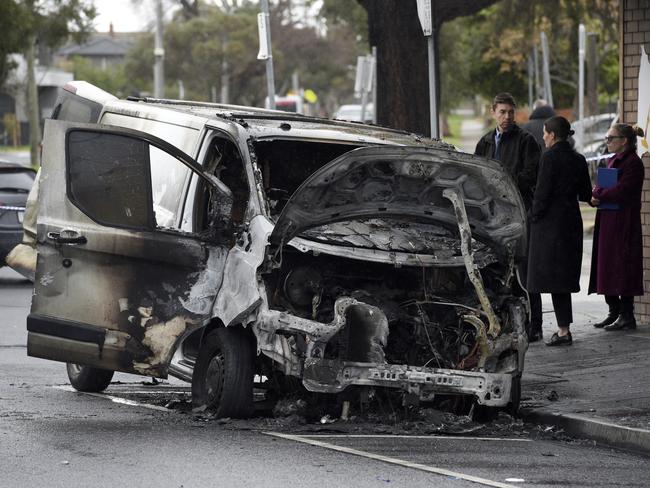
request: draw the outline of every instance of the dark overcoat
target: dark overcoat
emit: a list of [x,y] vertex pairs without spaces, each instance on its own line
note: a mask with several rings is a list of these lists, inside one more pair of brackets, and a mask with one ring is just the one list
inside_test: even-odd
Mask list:
[[596,215],[589,289],[589,293],[623,296],[634,296],[643,295],[643,258],[641,216],[641,197],[644,178],[644,165],[634,150],[628,150],[613,157],[607,165],[611,168],[619,168],[618,184],[608,189],[596,187],[593,191],[593,196],[603,202],[612,202],[620,205],[618,210],[598,210]]
[[532,134],[542,149],[545,153],[545,147],[543,139],[543,132],[544,122],[548,119],[556,115],[555,110],[550,106],[546,105],[537,108],[533,110],[529,118],[529,121],[522,126],[522,129]]
[[591,197],[591,185],[586,161],[584,157],[576,153],[565,140],[555,144],[544,153],[541,160],[530,218],[530,233],[527,284],[528,291],[535,293],[570,293],[579,291],[583,244],[583,226],[578,200],[589,201]]
[[[532,135],[513,123],[509,130],[503,134],[500,144],[500,161],[503,166],[516,182],[526,208],[529,209],[532,203],[533,193],[536,181],[541,148]],[[495,149],[495,138],[496,130],[492,130],[479,139],[474,154],[494,159]]]

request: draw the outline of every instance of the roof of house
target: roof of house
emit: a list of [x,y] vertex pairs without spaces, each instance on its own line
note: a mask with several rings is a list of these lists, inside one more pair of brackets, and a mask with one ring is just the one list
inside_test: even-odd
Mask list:
[[132,38],[122,38],[95,34],[86,43],[80,44],[69,44],[61,48],[56,54],[68,57],[77,55],[84,56],[117,56],[124,57],[132,45]]

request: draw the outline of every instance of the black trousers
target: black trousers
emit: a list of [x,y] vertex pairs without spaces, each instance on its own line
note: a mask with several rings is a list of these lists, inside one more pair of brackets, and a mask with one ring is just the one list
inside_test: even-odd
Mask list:
[[611,312],[617,314],[624,312],[627,313],[633,313],[634,309],[634,296],[623,296],[609,295],[605,295],[605,300],[608,305]]
[[529,299],[531,311],[531,321],[530,325],[532,331],[536,331],[541,332],[543,320],[542,315],[542,305],[541,294],[537,293],[529,293]]
[[572,312],[572,308],[571,293],[554,293],[551,294],[553,306],[558,326],[561,327],[569,327],[573,321]]

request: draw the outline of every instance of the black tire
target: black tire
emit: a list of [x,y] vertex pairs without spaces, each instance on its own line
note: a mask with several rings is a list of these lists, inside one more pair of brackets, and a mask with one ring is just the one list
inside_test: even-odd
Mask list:
[[518,374],[512,377],[511,395],[511,399],[506,408],[506,412],[515,418],[517,416],[519,411],[521,398],[521,374]]
[[205,407],[208,411],[214,412],[218,418],[228,417],[241,418],[246,418],[251,416],[253,412],[253,351],[252,342],[241,327],[232,326],[214,329],[206,335],[199,350],[192,378],[192,401],[195,408]]
[[474,406],[473,415],[472,419],[476,422],[485,423],[494,421],[498,416],[499,411],[499,407],[494,407],[483,405],[476,403]]
[[84,392],[100,392],[106,389],[110,383],[114,374],[114,371],[100,369],[73,363],[67,363],[67,372],[70,383],[76,390]]

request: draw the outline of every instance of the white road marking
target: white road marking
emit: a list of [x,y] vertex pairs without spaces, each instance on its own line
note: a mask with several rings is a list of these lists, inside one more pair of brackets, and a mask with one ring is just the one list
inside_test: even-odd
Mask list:
[[188,395],[192,393],[189,389],[184,391],[180,390],[167,390],[163,389],[153,390],[142,390],[118,389],[117,391],[113,391],[113,393],[123,393],[143,395],[168,394],[181,394]]
[[376,460],[392,464],[437,474],[465,480],[487,486],[498,488],[517,488],[513,485],[507,484],[445,469],[402,460],[390,457],[326,443],[306,437],[275,432],[262,432],[267,435],[303,443],[336,451]]
[[453,436],[439,436],[434,434],[428,435],[412,435],[368,434],[301,434],[305,437],[316,438],[395,438],[418,439],[437,439],[460,440],[493,441],[531,442],[533,440],[525,438],[502,438],[474,437],[461,435]]
[[170,412],[173,410],[160,406],[142,403],[107,394],[88,392],[80,392],[76,390],[71,386],[65,385],[56,385],[51,388],[68,391],[104,399],[109,400],[115,403],[131,406],[140,407],[159,411]]

